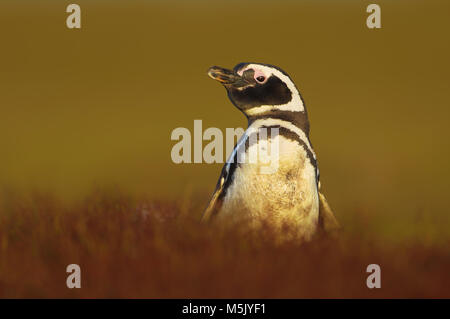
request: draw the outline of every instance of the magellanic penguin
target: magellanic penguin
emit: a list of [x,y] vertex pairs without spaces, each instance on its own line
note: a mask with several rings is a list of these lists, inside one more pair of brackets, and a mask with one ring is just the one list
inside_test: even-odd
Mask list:
[[[223,168],[213,196],[203,216],[203,221],[216,220],[237,220],[241,217],[245,217],[252,221],[267,220],[281,230],[284,224],[294,228],[298,237],[306,241],[310,240],[320,229],[331,231],[340,227],[324,196],[320,191],[319,172],[316,156],[309,138],[309,123],[306,109],[302,97],[289,75],[276,66],[258,63],[240,63],[231,70],[215,66],[208,69],[208,75],[222,84],[226,89],[230,100],[248,118],[248,128],[238,142]],[[269,150],[275,152],[269,156]]]

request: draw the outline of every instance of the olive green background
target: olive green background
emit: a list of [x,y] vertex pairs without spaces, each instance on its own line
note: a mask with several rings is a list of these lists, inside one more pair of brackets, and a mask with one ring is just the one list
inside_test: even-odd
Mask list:
[[349,229],[353,218],[364,218],[379,231],[392,238],[404,235],[421,236],[424,241],[449,237],[448,193],[449,189],[449,99],[450,44],[448,40],[450,3],[446,1],[376,1],[381,6],[382,28],[374,31],[366,27],[366,7],[371,1],[87,1],[76,1],[82,8],[82,30],[70,30],[65,25],[67,1],[2,1],[0,8],[0,184],[3,194],[11,192],[48,192],[64,200],[79,200],[95,189],[117,189],[133,196],[160,199],[175,199],[198,194],[199,207],[206,204],[219,175],[221,164],[174,164],[170,158],[172,130],[177,127],[193,128],[194,119],[203,119],[203,127],[246,127],[245,117],[231,105],[222,87],[207,77],[206,70],[213,65],[231,67],[240,62],[248,61],[275,64],[288,72],[302,93],[311,120],[311,139],[318,156],[324,190],[339,219]]

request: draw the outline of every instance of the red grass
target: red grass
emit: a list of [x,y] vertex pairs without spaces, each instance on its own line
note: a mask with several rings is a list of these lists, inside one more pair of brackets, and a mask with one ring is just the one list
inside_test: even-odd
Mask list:
[[[11,197],[0,209],[0,297],[82,297],[128,298],[133,297],[156,298],[280,298],[426,297],[450,297],[450,256],[448,247],[426,247],[414,242],[392,245],[374,239],[360,238],[358,234],[343,231],[339,240],[324,239],[302,245],[292,242],[274,246],[274,237],[270,232],[246,233],[236,229],[220,229],[216,226],[203,225],[198,222],[199,211],[185,212],[174,203],[149,202],[144,204],[121,198],[110,198],[96,194],[84,202],[68,208],[48,197],[38,196],[29,201]],[[382,288],[371,290],[366,287],[366,266],[373,263],[380,264],[382,271]],[[66,266],[73,263],[81,265],[82,289],[68,289],[66,285]]]

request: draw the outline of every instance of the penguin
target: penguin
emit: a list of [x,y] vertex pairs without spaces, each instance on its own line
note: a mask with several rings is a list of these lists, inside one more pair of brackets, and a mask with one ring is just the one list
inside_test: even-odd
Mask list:
[[302,96],[288,74],[274,65],[259,63],[239,63],[232,70],[216,66],[209,68],[207,75],[223,85],[233,105],[247,117],[248,127],[224,165],[212,197],[202,217],[202,221],[235,221],[248,220],[253,223],[266,221],[281,232],[285,224],[295,229],[296,237],[309,241],[322,230],[326,232],[334,232],[340,227],[324,195],[320,192],[319,171],[317,159],[309,137],[310,127],[307,112]]

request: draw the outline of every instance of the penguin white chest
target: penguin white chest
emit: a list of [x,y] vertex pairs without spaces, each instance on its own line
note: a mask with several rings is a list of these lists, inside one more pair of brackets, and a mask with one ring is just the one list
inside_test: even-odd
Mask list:
[[[246,158],[255,152],[255,148],[267,146],[271,152],[258,152],[257,162],[250,162],[240,163],[236,168],[233,175],[233,180],[224,199],[221,216],[225,218],[239,214],[249,214],[252,219],[260,217],[273,219],[279,222],[286,221],[297,225],[304,229],[306,235],[315,231],[318,221],[319,204],[318,199],[316,177],[316,169],[311,163],[304,148],[296,141],[287,138],[279,134],[275,139],[264,140],[267,145],[262,146],[258,143],[253,144],[246,152]],[[279,151],[273,154],[274,149]]]

